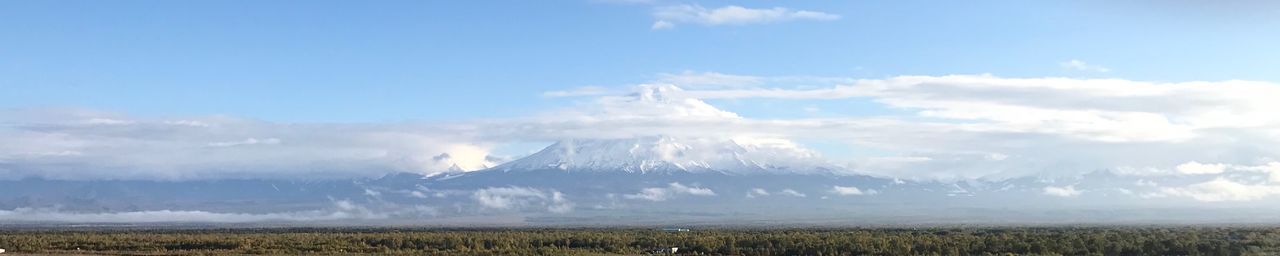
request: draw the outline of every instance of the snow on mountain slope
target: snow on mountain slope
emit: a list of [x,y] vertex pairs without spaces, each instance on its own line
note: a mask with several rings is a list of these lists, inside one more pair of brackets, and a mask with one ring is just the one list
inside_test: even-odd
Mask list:
[[507,172],[516,171],[559,170],[574,172],[610,172],[615,171],[635,173],[672,172],[717,172],[729,174],[790,173],[816,174],[831,172],[836,168],[812,151],[800,147],[786,140],[771,139],[767,140],[741,138],[736,139],[680,138],[665,136],[653,136],[628,139],[588,140],[564,140],[547,147],[532,155],[497,166],[493,169]]

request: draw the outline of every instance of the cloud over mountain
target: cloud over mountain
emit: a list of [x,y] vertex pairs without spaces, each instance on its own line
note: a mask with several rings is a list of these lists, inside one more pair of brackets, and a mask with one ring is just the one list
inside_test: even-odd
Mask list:
[[688,186],[675,182],[674,182],[665,187],[656,187],[646,188],[635,194],[624,195],[624,198],[651,201],[665,201],[682,195],[703,196],[716,196],[717,194],[713,191],[711,189],[693,186]]
[[526,208],[534,206],[545,208],[548,212],[563,213],[572,211],[574,203],[565,198],[564,194],[558,191],[552,190],[545,190],[523,187],[516,187],[494,187],[476,190],[471,196],[483,207],[491,209],[508,210]]
[[[844,144],[854,152],[878,152],[873,154],[841,152],[823,155],[857,172],[907,179],[941,179],[1004,178],[1037,175],[1057,176],[1109,169],[1119,173],[1164,173],[1166,169],[1203,173],[1212,179],[1219,163],[1229,170],[1234,166],[1259,166],[1279,160],[1280,118],[1265,110],[1280,108],[1272,98],[1280,97],[1280,86],[1263,82],[1240,81],[1163,83],[1114,79],[1006,78],[988,75],[908,76],[863,80],[813,77],[758,77],[712,73],[687,72],[658,78],[666,82],[603,90],[626,92],[576,96],[588,98],[569,107],[546,110],[536,115],[501,119],[398,123],[281,123],[223,116],[159,118],[84,110],[11,110],[1,117],[0,134],[8,142],[0,146],[0,178],[41,177],[68,179],[198,179],[228,177],[320,177],[373,176],[402,171],[422,173],[446,172],[454,166],[470,171],[502,164],[489,151],[502,145],[519,142],[547,142],[580,139],[623,139],[658,135],[735,141],[741,146],[777,147],[809,141]],[[746,101],[759,99],[806,100],[814,99],[863,102],[901,111],[896,114],[813,118],[764,118],[742,115],[711,103],[725,100]],[[680,83],[708,84],[697,89],[684,89]]]

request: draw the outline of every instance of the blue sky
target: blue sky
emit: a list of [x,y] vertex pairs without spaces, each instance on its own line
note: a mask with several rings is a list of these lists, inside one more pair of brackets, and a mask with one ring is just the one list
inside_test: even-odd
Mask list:
[[[653,80],[657,74],[689,71],[764,76],[813,76],[879,78],[901,75],[993,74],[1008,77],[1110,77],[1154,81],[1222,80],[1235,79],[1273,81],[1280,79],[1271,67],[1280,66],[1279,22],[1255,3],[1230,3],[1217,7],[1193,2],[1115,1],[787,1],[724,1],[622,3],[611,1],[381,1],[373,4],[338,1],[6,1],[0,5],[0,108],[75,107],[153,116],[229,115],[283,122],[369,122],[495,118],[528,115],[546,108],[569,105],[570,99],[540,97],[541,92],[583,86],[620,86]],[[784,8],[839,15],[835,20],[803,20],[741,25],[680,24],[673,29],[651,30],[658,7],[683,4],[698,5],[710,9],[733,5],[749,8]],[[801,110],[792,113],[755,104],[720,104],[747,117],[805,116]],[[1059,62],[1079,60],[1111,70],[1105,73],[1064,69]],[[831,102],[776,103],[804,106]],[[848,111],[866,113],[855,103]]]

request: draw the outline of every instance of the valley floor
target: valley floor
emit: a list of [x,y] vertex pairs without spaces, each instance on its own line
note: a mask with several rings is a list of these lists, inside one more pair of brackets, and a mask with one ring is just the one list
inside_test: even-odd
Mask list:
[[378,228],[164,229],[57,229],[45,230],[0,228],[0,246],[9,254],[64,255],[218,255],[261,254],[474,255],[635,255],[660,254],[659,250],[675,247],[680,255],[999,255],[1008,254],[1033,255],[1280,255],[1280,227],[1061,227],[1014,227],[786,229],[694,229],[687,231],[633,228],[617,229],[413,229]]

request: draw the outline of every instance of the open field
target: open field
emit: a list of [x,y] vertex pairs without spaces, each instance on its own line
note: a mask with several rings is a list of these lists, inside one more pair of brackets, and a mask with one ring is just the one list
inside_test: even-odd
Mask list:
[[644,255],[657,248],[679,247],[678,254],[691,255],[950,255],[1018,254],[1043,255],[1272,255],[1280,253],[1280,228],[1272,227],[992,227],[985,228],[763,229],[696,229],[686,232],[666,232],[659,229],[427,229],[356,228],[324,229],[300,228],[256,229],[180,229],[28,230],[0,229],[0,248],[6,249],[8,254],[107,254],[130,255],[290,254],[511,255]]

